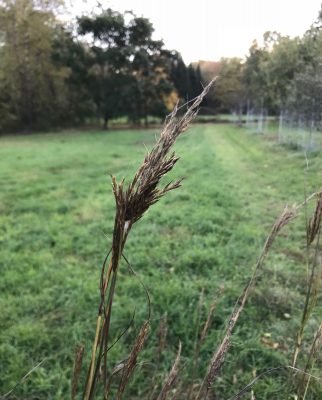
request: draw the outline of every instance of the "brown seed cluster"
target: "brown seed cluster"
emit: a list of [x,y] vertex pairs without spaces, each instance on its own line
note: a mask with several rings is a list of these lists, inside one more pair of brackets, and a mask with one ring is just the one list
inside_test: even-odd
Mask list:
[[113,187],[117,208],[117,212],[118,216],[125,226],[125,235],[134,223],[139,220],[148,209],[152,205],[168,192],[179,187],[181,183],[182,179],[168,184],[162,187],[158,187],[161,180],[174,166],[179,159],[175,154],[170,152],[176,140],[187,128],[198,112],[198,109],[203,99],[208,92],[214,81],[211,81],[204,89],[202,93],[197,97],[181,118],[177,119],[178,108],[176,107],[166,120],[164,127],[157,142],[151,151],[146,155],[143,163],[134,176],[127,189],[124,188],[124,180],[119,185],[113,177]]
[[322,192],[319,192],[317,195],[316,207],[314,213],[314,214],[310,221],[308,229],[308,244],[311,244],[314,240],[315,238],[318,234],[320,227],[322,215]]

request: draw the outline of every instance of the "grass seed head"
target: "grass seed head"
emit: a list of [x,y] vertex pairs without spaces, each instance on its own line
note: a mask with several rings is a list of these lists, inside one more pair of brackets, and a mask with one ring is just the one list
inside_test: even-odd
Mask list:
[[124,224],[126,220],[128,231],[134,223],[139,220],[148,209],[169,191],[176,189],[181,185],[182,179],[169,183],[163,187],[159,188],[159,183],[164,176],[173,169],[174,166],[179,159],[174,152],[170,152],[176,140],[187,128],[198,112],[199,107],[202,101],[208,92],[214,81],[213,79],[204,89],[202,93],[196,98],[192,104],[181,118],[177,118],[178,107],[175,107],[173,111],[166,119],[164,127],[161,132],[160,137],[150,152],[145,156],[143,164],[139,168],[126,190],[124,187],[124,181],[118,184],[113,176],[112,179],[113,190],[115,198],[117,210],[117,218]]
[[178,373],[178,368],[180,360],[181,350],[181,343],[180,341],[179,346],[179,347],[176,358],[172,367],[167,377],[163,387],[157,399],[158,400],[166,400],[173,385],[177,377]]
[[308,227],[308,244],[310,244],[313,242],[319,231],[321,222],[322,214],[322,192],[317,193],[317,198],[315,210],[313,216],[310,220],[309,226]]
[[132,374],[137,364],[137,358],[143,347],[149,330],[149,321],[146,321],[142,326],[136,340],[131,352],[123,369],[123,374],[120,383],[118,393],[118,399],[120,399],[122,394],[123,393]]

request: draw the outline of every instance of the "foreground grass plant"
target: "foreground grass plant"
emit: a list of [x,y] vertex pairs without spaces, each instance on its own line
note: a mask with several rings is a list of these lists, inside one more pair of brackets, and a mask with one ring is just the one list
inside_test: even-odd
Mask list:
[[[179,158],[174,153],[169,154],[176,140],[187,128],[196,115],[200,104],[212,85],[213,81],[206,86],[201,94],[194,101],[181,118],[177,119],[177,106],[167,119],[159,138],[152,150],[147,154],[142,165],[126,189],[123,182],[117,183],[115,177],[111,177],[116,206],[115,218],[110,258],[106,257],[101,270],[100,291],[100,300],[91,360],[88,372],[88,376],[84,393],[84,399],[89,400],[95,397],[97,387],[100,381],[103,381],[104,391],[103,398],[108,400],[109,394],[110,378],[108,370],[108,354],[110,343],[110,327],[112,308],[116,285],[119,266],[127,238],[132,227],[143,215],[149,208],[168,192],[180,186],[181,180],[170,183],[159,189],[160,180],[174,167]],[[124,365],[118,391],[117,398],[121,398],[127,383],[136,365],[137,356],[142,348],[149,328],[149,318],[143,325],[131,354]]]

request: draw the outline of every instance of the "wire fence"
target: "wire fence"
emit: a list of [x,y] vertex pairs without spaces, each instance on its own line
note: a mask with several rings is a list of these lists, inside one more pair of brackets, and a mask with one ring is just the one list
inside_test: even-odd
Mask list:
[[281,112],[279,116],[275,117],[269,116],[266,109],[258,111],[254,110],[249,111],[243,118],[243,126],[252,133],[276,135],[276,140],[279,144],[288,146],[295,149],[311,152],[322,151],[322,113],[319,119],[313,116],[310,118],[302,114],[288,111]]

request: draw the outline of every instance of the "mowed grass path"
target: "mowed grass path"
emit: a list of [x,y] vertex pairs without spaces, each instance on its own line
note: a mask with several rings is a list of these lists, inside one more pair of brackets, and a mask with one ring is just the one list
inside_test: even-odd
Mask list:
[[[114,205],[109,175],[130,179],[155,139],[155,131],[126,131],[100,132],[96,131],[7,137],[0,138],[0,327],[0,395],[10,389],[25,373],[42,360],[43,364],[15,392],[18,399],[69,399],[71,374],[76,343],[85,344],[87,362],[93,335],[98,302],[98,285],[100,266],[110,245],[114,214]],[[179,141],[175,149],[181,158],[170,178],[185,177],[182,188],[169,194],[150,210],[132,231],[125,253],[139,277],[150,290],[152,303],[152,328],[149,340],[141,358],[144,362],[137,371],[126,398],[143,398],[156,382],[162,381],[173,360],[180,339],[183,346],[182,392],[188,387],[198,320],[206,318],[207,308],[219,286],[225,286],[210,332],[202,350],[197,379],[202,378],[210,358],[222,334],[224,326],[238,295],[250,276],[260,250],[274,220],[286,203],[302,203],[305,190],[309,193],[318,189],[322,182],[322,160],[317,154],[306,160],[304,155],[278,146],[275,142],[228,125],[195,125]],[[253,375],[274,367],[287,364],[304,302],[306,275],[305,246],[305,219],[300,217],[278,239],[236,329],[232,347],[215,389],[220,398],[226,399],[252,380]],[[135,309],[135,323],[111,352],[111,362],[116,363],[125,358],[137,331],[147,314],[147,299],[137,277],[133,277],[124,262],[120,271],[112,324],[115,337],[127,326]],[[278,399],[287,379],[284,373],[265,376],[255,384],[255,395],[261,399]],[[159,358],[157,332],[161,317],[166,314],[168,327],[167,347]],[[307,347],[319,321],[314,315],[307,330]],[[197,311],[201,291],[204,295],[200,318]],[[311,396],[321,395],[321,389],[314,383]]]

